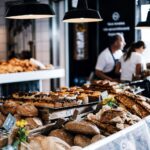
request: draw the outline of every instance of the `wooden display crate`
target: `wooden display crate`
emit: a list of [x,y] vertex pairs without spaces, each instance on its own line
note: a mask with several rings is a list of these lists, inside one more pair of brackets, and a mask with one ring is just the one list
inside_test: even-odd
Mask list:
[[57,108],[53,108],[43,107],[39,108],[39,115],[45,124],[49,123],[50,122],[54,121],[60,118],[64,118],[69,117],[73,115],[75,110],[79,111],[78,112],[78,114],[88,113],[94,111],[96,108],[98,102],[93,102],[95,103],[92,103],[81,105],[71,107]]

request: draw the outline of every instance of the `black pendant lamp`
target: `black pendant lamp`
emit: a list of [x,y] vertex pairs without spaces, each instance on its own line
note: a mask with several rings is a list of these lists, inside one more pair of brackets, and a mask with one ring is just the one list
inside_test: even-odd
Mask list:
[[74,23],[81,23],[96,22],[102,21],[102,19],[98,11],[97,10],[89,9],[87,3],[87,1],[85,0],[78,0],[77,8],[76,8],[65,13],[65,15],[63,19],[63,22]]
[[54,16],[55,14],[53,10],[50,5],[41,3],[35,0],[24,0],[19,3],[17,3],[13,5],[9,8],[8,9],[6,13],[5,18],[12,19],[34,19],[49,18]]
[[145,22],[139,22],[136,27],[136,29],[145,29],[143,28],[147,29],[145,28],[150,28],[150,11],[149,9],[147,16],[147,18]]

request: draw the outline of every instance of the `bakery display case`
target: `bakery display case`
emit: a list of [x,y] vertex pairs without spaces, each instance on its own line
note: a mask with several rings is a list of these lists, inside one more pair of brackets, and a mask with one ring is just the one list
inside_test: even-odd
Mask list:
[[147,117],[145,120],[140,121],[140,122],[114,134],[106,138],[101,140],[102,141],[98,141],[95,143],[90,145],[83,149],[86,150],[99,150],[97,149],[104,150],[118,150],[127,149],[132,150],[136,149],[143,150],[149,150],[150,148],[150,144],[148,139],[150,138],[150,134],[148,125],[146,121]]
[[[53,149],[58,149],[64,148],[64,150],[69,149],[97,150],[100,149],[105,150],[109,149],[113,150],[130,149],[139,149],[141,150],[150,149],[150,145],[148,140],[150,137],[150,99],[146,97],[136,94],[134,94],[129,86],[122,86],[115,82],[97,80],[99,81],[94,81],[89,84],[86,84],[81,87],[64,87],[47,93],[45,92],[19,92],[15,93],[10,97],[6,99],[1,99],[0,116],[0,126],[3,127],[8,114],[11,114],[16,120],[16,124],[12,129],[13,132],[15,127],[16,130],[18,124],[22,126],[24,122],[23,128],[27,129],[30,134],[28,134],[28,141],[22,143],[21,146],[29,149],[33,149],[37,146],[41,147],[44,150],[49,147]],[[12,132],[3,135],[4,131],[2,127],[1,138],[1,145],[5,146],[9,143],[13,145],[13,142],[9,142],[7,138]]]

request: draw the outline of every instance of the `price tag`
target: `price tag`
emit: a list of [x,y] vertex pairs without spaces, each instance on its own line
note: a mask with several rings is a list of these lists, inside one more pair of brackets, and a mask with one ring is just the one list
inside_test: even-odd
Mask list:
[[102,100],[102,96],[100,94],[98,102],[101,102]]
[[74,113],[70,110],[72,109],[68,109],[67,111],[66,109],[66,116],[70,116]]
[[72,120],[76,120],[79,113],[79,111],[77,110],[75,110],[71,118]]
[[58,119],[55,125],[55,128],[61,128],[63,124],[64,124],[66,120],[64,119],[60,119],[62,118]]
[[95,110],[94,109],[94,113],[98,113],[100,110],[101,108],[102,110],[102,106],[99,102],[99,104],[97,104],[97,106]]
[[105,91],[101,93],[102,100],[108,98],[108,91]]
[[7,131],[10,131],[15,124],[16,120],[13,116],[9,113],[2,127]]

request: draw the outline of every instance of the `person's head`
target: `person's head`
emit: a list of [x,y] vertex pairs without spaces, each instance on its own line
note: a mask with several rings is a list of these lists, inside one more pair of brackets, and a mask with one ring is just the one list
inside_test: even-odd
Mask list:
[[121,34],[118,33],[110,37],[109,42],[109,46],[113,48],[114,50],[118,50],[121,49],[121,51],[124,47],[126,43],[125,42],[124,36]]
[[139,41],[137,42],[133,45],[136,52],[141,53],[141,55],[144,51],[145,47],[146,47],[144,42],[143,41]]
[[144,52],[145,47],[146,47],[144,42],[142,41],[137,41],[139,42],[132,43],[132,44],[124,55],[124,59],[125,61],[129,59],[131,55],[132,52],[137,52],[141,54]]

